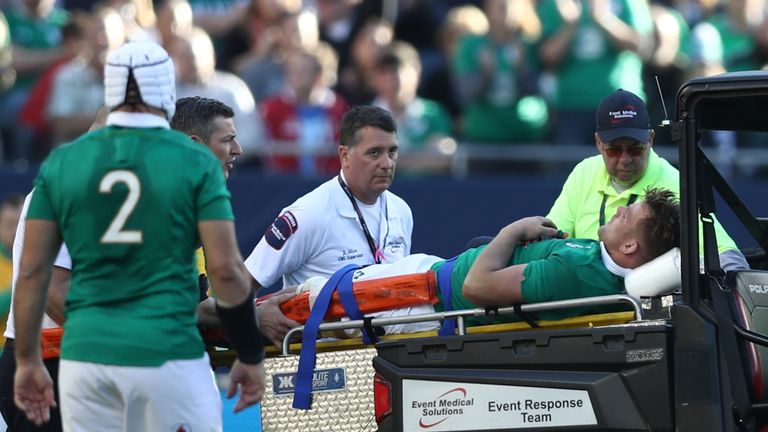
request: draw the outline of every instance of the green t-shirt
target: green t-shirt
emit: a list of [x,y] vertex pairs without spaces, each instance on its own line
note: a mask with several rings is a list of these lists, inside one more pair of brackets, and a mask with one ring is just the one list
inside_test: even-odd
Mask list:
[[[555,223],[559,229],[569,233],[571,238],[586,238],[597,239],[601,208],[604,208],[604,219],[606,223],[613,217],[619,207],[627,205],[633,194],[637,200],[642,199],[647,187],[661,187],[672,191],[679,197],[679,171],[651,149],[645,174],[629,189],[619,193],[613,187],[601,155],[597,155],[586,159],[579,163],[570,174],[547,217]],[[728,250],[738,249],[735,243],[727,234],[718,221],[715,228],[720,253]]]
[[188,139],[186,135],[168,129],[107,127],[90,133],[53,151],[43,165],[35,181],[35,189],[27,218],[57,221],[73,262],[71,287],[65,302],[67,313],[62,344],[62,359],[128,366],[157,366],[169,360],[199,358],[203,353],[203,344],[196,327],[195,309],[199,298],[195,250],[199,243],[198,222],[206,220],[233,220],[233,214],[220,163],[208,149]]
[[[534,303],[624,293],[623,278],[610,273],[604,265],[599,241],[585,239],[553,239],[536,242],[516,248],[509,262],[509,266],[520,264],[528,264],[523,273],[525,278],[521,286],[523,303]],[[452,274],[452,306],[454,310],[477,308],[463,296],[462,288],[468,272],[485,246],[467,250],[458,256]],[[557,320],[573,316],[608,310],[615,310],[615,307],[585,307],[539,312],[537,318],[547,320]],[[520,321],[513,314],[491,318],[467,318],[467,325]],[[432,266],[432,270],[437,271],[445,262],[441,261]],[[442,301],[434,306],[438,311],[443,310]],[[438,289],[439,297],[442,298],[442,292]]]
[[[556,88],[554,106],[563,110],[593,111],[604,97],[619,88],[632,92],[645,99],[641,72],[643,68],[642,59],[636,53],[626,50],[619,51],[604,33],[593,21],[588,10],[589,2],[585,0],[580,0],[583,11],[575,34],[566,52],[565,57],[555,72],[556,80]],[[650,35],[653,29],[651,14],[646,0],[610,0],[610,7],[620,20],[641,34]],[[565,25],[557,9],[557,0],[544,0],[539,3],[538,11],[542,24],[543,41],[555,34]]]
[[518,64],[532,64],[532,44],[524,41],[516,44],[497,45],[486,35],[468,35],[459,40],[458,52],[453,62],[454,73],[458,76],[470,77],[481,72],[481,53],[486,50],[492,53],[496,67],[486,89],[475,99],[467,102],[462,115],[464,138],[470,142],[489,143],[527,143],[539,140],[545,135],[548,118],[546,103],[540,96],[522,96],[520,87],[521,71]]

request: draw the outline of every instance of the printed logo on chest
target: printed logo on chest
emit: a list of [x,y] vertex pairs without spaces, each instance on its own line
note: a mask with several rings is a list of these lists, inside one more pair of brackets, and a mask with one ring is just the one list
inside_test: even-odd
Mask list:
[[393,239],[387,242],[386,247],[385,245],[385,250],[392,254],[401,254],[405,252],[405,242],[403,238],[396,238],[398,239]]

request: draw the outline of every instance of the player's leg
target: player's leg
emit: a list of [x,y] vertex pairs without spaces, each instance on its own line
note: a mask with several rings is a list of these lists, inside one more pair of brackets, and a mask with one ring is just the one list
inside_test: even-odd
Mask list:
[[122,368],[126,375],[121,376],[121,388],[130,389],[130,393],[124,392],[131,397],[126,405],[126,432],[163,431],[171,431],[186,430],[198,432],[222,432],[222,405],[220,395],[215,383],[208,356],[206,354],[198,359],[169,361],[156,368]]
[[65,432],[81,432],[97,430],[105,432],[122,431],[124,422],[123,415],[123,399],[114,382],[110,366],[69,360],[60,360],[59,386],[61,402],[62,425]]

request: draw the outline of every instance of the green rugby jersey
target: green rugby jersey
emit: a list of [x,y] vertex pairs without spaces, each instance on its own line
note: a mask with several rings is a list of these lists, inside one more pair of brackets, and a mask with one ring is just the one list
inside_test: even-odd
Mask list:
[[53,151],[43,165],[35,181],[35,190],[27,218],[57,221],[73,261],[71,288],[67,297],[62,359],[126,366],[157,366],[168,360],[198,358],[203,355],[203,344],[196,327],[195,312],[198,296],[195,250],[199,243],[198,222],[206,220],[233,220],[233,214],[220,163],[208,149],[192,141],[184,134],[164,128],[125,128],[113,126],[97,130]]
[[[525,278],[522,284],[523,303],[534,303],[615,294],[624,292],[623,278],[610,273],[604,265],[600,246],[598,241],[586,239],[553,239],[540,241],[516,248],[509,262],[509,266],[528,263],[524,273]],[[452,305],[454,310],[478,308],[462,295],[462,287],[467,274],[479,255],[486,246],[464,251],[458,256],[452,274]],[[535,314],[539,319],[554,320],[606,310],[606,308],[592,308],[582,307],[541,312]],[[505,322],[520,321],[513,314],[491,319],[492,322]],[[487,324],[490,320],[486,318],[467,318],[467,325]],[[440,261],[431,268],[436,271],[446,262]],[[436,310],[443,310],[441,302],[435,305]],[[439,298],[443,293],[438,289]]]

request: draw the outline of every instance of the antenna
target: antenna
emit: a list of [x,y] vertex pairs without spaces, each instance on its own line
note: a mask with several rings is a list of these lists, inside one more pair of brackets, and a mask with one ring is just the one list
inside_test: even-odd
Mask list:
[[662,127],[668,126],[672,123],[669,119],[669,118],[662,91],[659,80],[658,75],[655,75],[655,79],[658,91],[660,96],[660,100],[664,111],[664,116],[666,117],[662,121],[660,125]]

